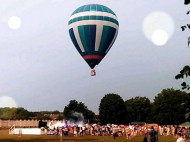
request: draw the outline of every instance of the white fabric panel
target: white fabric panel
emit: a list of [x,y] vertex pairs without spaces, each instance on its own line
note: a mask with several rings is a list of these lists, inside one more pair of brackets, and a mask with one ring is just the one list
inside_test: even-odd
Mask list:
[[85,20],[81,21],[78,21],[73,23],[69,25],[69,28],[73,28],[78,26],[87,25],[96,25],[97,22],[97,25],[98,27],[98,24],[102,23],[100,24],[103,25],[104,25],[112,27],[118,30],[119,26],[116,24],[112,22],[100,20]]
[[[80,48],[82,52],[85,52],[84,48],[81,41],[78,30],[78,26],[76,25],[74,25],[73,29],[75,37]],[[75,24],[75,23],[74,22],[74,24]]]
[[106,12],[92,11],[85,11],[87,12],[83,12],[77,13],[73,15],[69,18],[69,21],[72,19],[83,16],[90,16],[94,15],[99,16],[104,16],[112,18],[117,20],[117,17],[114,15],[110,13]]
[[99,49],[99,47],[102,35],[103,27],[103,25],[101,23],[101,22],[97,24],[96,31],[96,36],[95,47],[95,51],[98,51]]

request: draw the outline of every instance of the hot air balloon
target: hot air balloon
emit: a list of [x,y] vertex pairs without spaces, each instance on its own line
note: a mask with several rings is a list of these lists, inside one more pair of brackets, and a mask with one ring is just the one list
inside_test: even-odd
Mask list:
[[97,4],[88,4],[90,5],[85,5],[78,8],[74,11],[69,19],[68,26],[69,24],[69,33],[72,41],[75,47],[79,53],[87,63],[90,67],[92,69],[91,75],[93,76],[96,74],[94,68],[97,64],[98,65],[108,52],[112,46],[117,36],[119,27],[119,23],[117,19],[116,14],[109,8],[105,6]]

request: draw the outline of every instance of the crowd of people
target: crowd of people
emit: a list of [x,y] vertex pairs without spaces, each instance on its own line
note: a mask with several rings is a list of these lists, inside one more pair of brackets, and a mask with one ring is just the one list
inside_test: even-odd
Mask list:
[[158,135],[165,136],[172,136],[176,138],[178,140],[175,142],[183,142],[189,137],[190,133],[189,134],[190,130],[189,127],[185,127],[169,126],[163,126],[155,124],[133,125],[119,125],[109,124],[105,125],[91,124],[93,125],[85,124],[87,125],[80,126],[76,125],[70,126],[71,125],[53,127],[55,128],[51,129],[45,129],[45,134],[54,135],[59,135],[60,137],[60,141],[62,141],[62,136],[67,136],[71,135],[74,137],[80,137],[85,135],[98,136],[103,136],[112,135],[114,139],[115,139],[120,136],[125,136],[127,140],[128,139],[131,139],[137,136],[141,136],[142,134],[144,137],[144,141],[142,142],[148,142],[148,139],[150,142],[154,142],[158,141]]

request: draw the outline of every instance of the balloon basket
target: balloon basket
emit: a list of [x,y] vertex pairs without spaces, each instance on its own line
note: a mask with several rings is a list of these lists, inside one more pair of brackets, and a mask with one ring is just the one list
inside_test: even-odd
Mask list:
[[91,72],[91,76],[95,76],[96,74],[95,70],[93,69]]

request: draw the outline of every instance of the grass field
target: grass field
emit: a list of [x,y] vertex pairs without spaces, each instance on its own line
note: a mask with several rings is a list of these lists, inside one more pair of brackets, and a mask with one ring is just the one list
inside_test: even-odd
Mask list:
[[[8,130],[0,130],[0,142],[59,142],[59,136],[49,135],[23,135],[22,137],[18,137],[18,135],[10,135],[8,134]],[[75,138],[71,136],[67,137],[64,137],[63,135],[63,142],[98,142],[143,142],[143,136],[141,136],[131,139],[133,140],[128,140],[124,137],[126,136],[122,136],[115,139],[114,140],[112,136],[93,136],[85,135],[87,136],[79,137]],[[164,136],[159,136],[159,142],[176,142],[176,139],[172,137],[168,136],[162,137]]]

